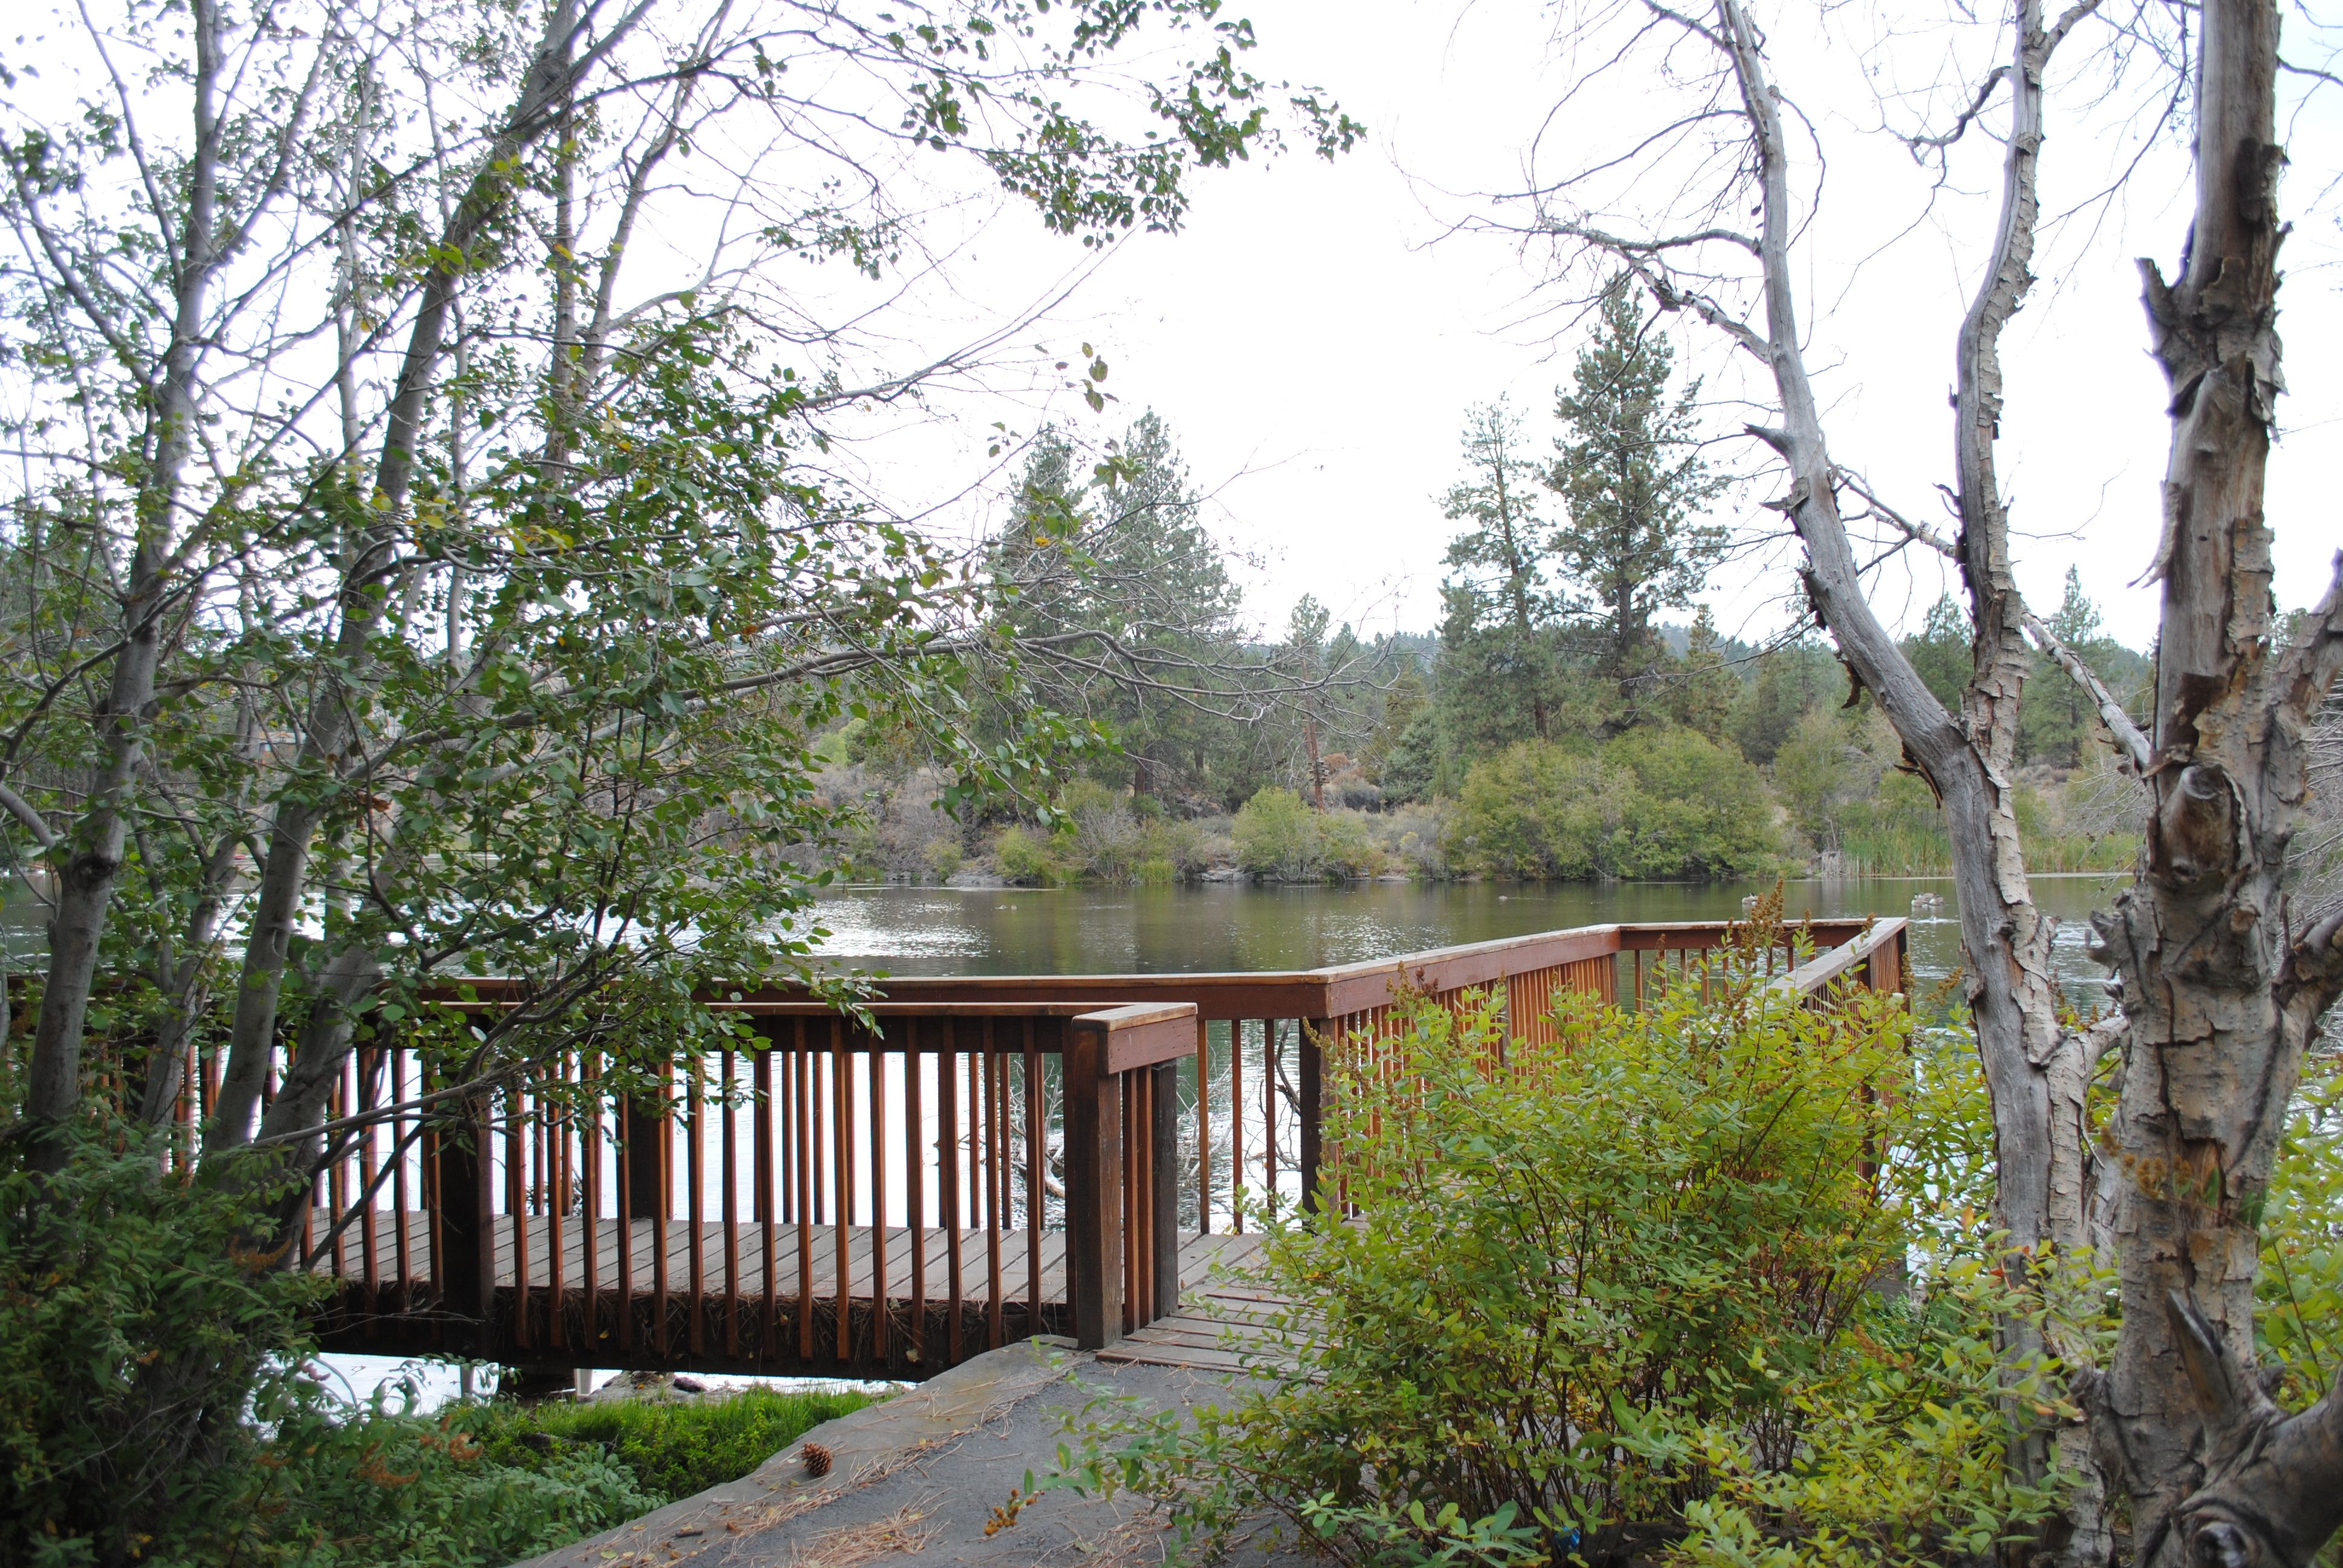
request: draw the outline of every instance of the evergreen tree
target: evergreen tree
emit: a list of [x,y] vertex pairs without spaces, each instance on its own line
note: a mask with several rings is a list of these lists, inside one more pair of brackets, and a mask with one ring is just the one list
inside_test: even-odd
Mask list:
[[1972,629],[1966,614],[1951,594],[1946,593],[1929,608],[1920,635],[1905,639],[1904,648],[1908,659],[1938,700],[1956,715],[1961,712],[1963,694],[1973,669]]
[[1535,508],[1541,474],[1523,438],[1522,423],[1502,399],[1470,410],[1461,443],[1469,475],[1442,498],[1446,518],[1473,525],[1453,539],[1447,553],[1439,684],[1447,719],[1470,755],[1482,755],[1523,738],[1547,738],[1553,729],[1560,656],[1561,597],[1546,573],[1553,532]]
[[[2022,700],[2018,742],[2021,758],[2071,768],[2081,761],[2100,728],[2094,702],[2046,654],[2036,650]],[[2046,620],[2050,631],[2135,709],[2148,684],[2147,660],[2104,635],[2098,608],[2084,594],[2077,569],[2067,568],[2061,604]]]
[[1654,662],[1653,619],[1658,611],[1688,607],[1725,546],[1725,528],[1693,520],[1725,486],[1702,458],[1694,416],[1697,380],[1669,398],[1673,347],[1644,318],[1639,293],[1623,278],[1602,300],[1594,341],[1578,356],[1571,389],[1557,395],[1556,416],[1566,427],[1546,480],[1568,510],[1552,545],[1574,594],[1572,608],[1593,622],[1598,669],[1615,682],[1632,714],[1637,675]]
[[1121,748],[1134,794],[1156,793],[1174,779],[1214,793],[1213,762],[1244,752],[1250,742],[1199,693],[1222,686],[1241,643],[1239,596],[1218,545],[1200,521],[1201,503],[1164,421],[1151,410],[1140,415],[1099,461],[1087,466],[1064,433],[1045,427],[1029,456],[1010,525],[995,551],[995,576],[1010,591],[1005,626],[1030,638],[1095,634],[1087,662],[1035,672],[1035,683],[1053,707],[1103,721]]

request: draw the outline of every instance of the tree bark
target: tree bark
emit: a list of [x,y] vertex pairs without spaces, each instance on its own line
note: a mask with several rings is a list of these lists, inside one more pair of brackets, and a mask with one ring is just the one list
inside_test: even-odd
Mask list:
[[[2281,658],[2272,648],[2271,535],[2262,506],[2278,373],[2276,180],[2284,157],[2274,138],[2279,13],[2273,0],[2207,0],[2197,85],[2197,209],[2179,278],[2167,285],[2153,263],[2142,263],[2153,349],[2173,392],[2163,537],[2151,573],[2162,580],[2149,824],[2141,872],[2111,910],[2095,919],[2095,953],[2116,970],[2130,1035],[2107,1141],[2125,1178],[2115,1202],[2123,1327],[2104,1391],[2103,1450],[2129,1489],[2141,1563],[2203,1562],[2174,1513],[2214,1474],[2220,1413],[2204,1405],[2186,1314],[2167,1311],[2176,1297],[2250,1379],[2259,1208],[2305,1049],[2334,992],[2333,934],[2293,940],[2283,887],[2287,846],[2308,787],[2300,738],[2333,676],[2337,595],[2331,590],[2303,644]],[[2300,1489],[2259,1501],[2274,1521],[2314,1505]],[[2330,1494],[2343,1481],[2341,1462],[2308,1480]]]
[[[80,1100],[83,1037],[112,901],[128,842],[136,782],[162,649],[166,575],[198,409],[196,393],[209,285],[219,259],[215,245],[221,136],[216,109],[220,64],[219,16],[212,0],[192,0],[189,18],[195,57],[192,140],[186,175],[186,212],[176,248],[176,279],[170,341],[156,382],[147,442],[152,469],[136,499],[136,532],[121,607],[124,636],[96,719],[104,758],[92,799],[56,858],[57,898],[49,930],[49,966],[29,1064],[25,1112],[34,1130],[54,1129],[72,1116]],[[66,1152],[56,1137],[37,1137],[32,1158],[36,1169],[57,1170]],[[94,317],[91,326],[106,332],[109,323]]]
[[[290,935],[307,895],[311,844],[345,780],[356,740],[357,706],[344,678],[327,678],[310,705],[291,787],[282,792],[272,819],[239,981],[218,1105],[206,1135],[206,1161],[249,1142],[277,1033]],[[389,411],[374,482],[373,514],[385,519],[359,529],[345,555],[336,662],[344,670],[362,670],[392,595],[382,568],[407,497],[447,326],[465,271],[460,261],[447,261],[427,275]],[[513,107],[440,238],[438,255],[461,258],[511,197],[515,158],[553,124],[555,106],[568,101],[579,64],[573,59],[578,17],[574,0],[554,6]],[[639,5],[595,51],[605,50],[641,16]]]

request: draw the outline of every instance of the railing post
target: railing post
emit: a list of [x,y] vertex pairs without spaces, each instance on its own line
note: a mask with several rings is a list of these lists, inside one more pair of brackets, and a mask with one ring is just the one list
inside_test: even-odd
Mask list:
[[1123,1173],[1121,1079],[1106,1070],[1108,1036],[1104,1029],[1081,1027],[1067,1030],[1064,1057],[1065,1095],[1068,1286],[1078,1343],[1083,1349],[1101,1349],[1120,1337],[1122,1318],[1123,1251],[1121,1226]]
[[1153,1074],[1151,1159],[1147,1167],[1153,1176],[1151,1235],[1154,1246],[1151,1273],[1154,1289],[1150,1318],[1167,1317],[1177,1311],[1181,1290],[1179,1210],[1179,1125],[1178,1062],[1173,1060],[1146,1070]]
[[[671,1218],[669,1181],[672,1122],[668,1105],[659,1101],[639,1101],[630,1096],[622,1101],[620,1135],[629,1151],[629,1178],[628,1204],[632,1219]],[[661,1069],[662,1101],[672,1101],[672,1067]]]
[[439,1209],[432,1258],[438,1310],[448,1319],[450,1348],[478,1358],[491,1355],[501,1340],[493,1319],[495,1274],[490,1184],[483,1169],[488,1130],[484,1103],[472,1100],[453,1106],[435,1141],[435,1196]]
[[1302,1020],[1299,1069],[1300,1121],[1299,1153],[1303,1212],[1319,1212],[1319,1188],[1323,1157],[1322,1123],[1325,1106],[1324,1047],[1332,1033],[1332,1020],[1321,1018]]

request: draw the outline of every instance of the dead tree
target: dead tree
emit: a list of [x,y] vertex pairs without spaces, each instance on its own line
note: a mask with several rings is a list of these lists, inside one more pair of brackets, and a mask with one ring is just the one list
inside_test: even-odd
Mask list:
[[[2155,720],[2144,735],[2095,676],[2030,613],[2016,588],[1995,452],[2004,387],[1998,339],[2032,284],[2045,73],[2053,53],[2100,5],[2086,0],[2048,22],[2037,0],[2014,0],[2010,54],[1969,104],[1963,126],[2006,93],[2006,153],[1995,242],[1956,337],[1953,447],[1957,537],[1949,539],[1875,496],[1832,454],[1801,337],[1793,151],[1760,32],[1740,0],[1688,12],[1642,0],[1647,32],[1709,58],[1711,95],[1685,124],[1737,120],[1744,139],[1731,171],[1683,228],[1623,235],[1564,182],[1541,191],[1540,226],[1576,251],[1630,266],[1665,307],[1695,315],[1764,367],[1777,422],[1749,427],[1786,468],[1787,492],[1774,503],[1801,543],[1804,592],[1853,678],[1876,700],[1946,810],[1960,903],[1966,986],[1995,1116],[1998,1223],[2017,1277],[2041,1271],[2055,1253],[2110,1250],[2121,1277],[2125,1320],[2114,1365],[2095,1369],[2080,1346],[2011,1323],[2005,1348],[2015,1357],[2047,1348],[2064,1358],[2087,1412],[2087,1428],[2021,1422],[2012,1463],[2039,1476],[2054,1459],[2086,1480],[2064,1518],[2029,1549],[2036,1561],[2107,1563],[2116,1550],[2100,1487],[2129,1494],[2135,1557],[2140,1563],[2302,1563],[2326,1538],[2343,1451],[2327,1433],[2330,1402],[2287,1423],[2268,1404],[2204,1403],[2206,1355],[2183,1330],[2197,1322],[2249,1389],[2258,1211],[2304,1047],[2343,984],[2343,920],[2299,929],[2288,916],[2287,843],[2307,797],[2305,735],[2343,663],[2343,595],[2332,588],[2290,647],[2277,640],[2262,490],[2278,379],[2275,106],[2278,15],[2273,0],[2214,0],[2204,7],[2197,73],[2197,212],[2182,276],[2168,285],[2147,266],[2153,347],[2171,382],[2173,431],[2161,546],[2151,568],[2164,588]],[[2063,1021],[2049,964],[2051,928],[2032,901],[2015,809],[2015,739],[2029,635],[2090,692],[2116,747],[2154,799],[2137,881],[2096,925],[2095,953],[2118,972],[2121,1016],[2087,1030]],[[1956,714],[1932,696],[1867,598],[1850,523],[1873,518],[1958,564],[1976,626],[1973,671]],[[2096,1067],[2119,1048],[2122,1088],[2101,1161],[2084,1119]],[[2241,1461],[2237,1443],[2281,1445],[2285,1463]],[[2167,1312],[2176,1292],[2202,1319]],[[2262,1487],[2246,1509],[2240,1476]]]

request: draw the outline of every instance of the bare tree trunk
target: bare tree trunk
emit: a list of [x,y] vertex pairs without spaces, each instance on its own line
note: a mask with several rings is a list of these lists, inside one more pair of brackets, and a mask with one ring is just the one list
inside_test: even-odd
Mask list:
[[[2302,738],[2336,673],[2338,606],[2332,589],[2305,642],[2274,658],[2270,546],[2262,498],[2279,375],[2276,186],[2283,156],[2274,139],[2279,14],[2273,0],[2212,0],[2206,5],[2197,95],[2197,207],[2180,276],[2168,286],[2152,263],[2142,263],[2153,347],[2173,391],[2163,539],[2154,568],[2163,583],[2147,848],[2138,879],[2095,924],[2095,952],[2117,971],[2129,1038],[2108,1143],[2126,1177],[2116,1201],[2122,1332],[2103,1393],[2103,1449],[2130,1491],[2140,1563],[2227,1563],[2188,1537],[2212,1525],[2183,1505],[2219,1465],[2198,1417],[2204,1407],[2181,1301],[2250,1379],[2258,1213],[2304,1050],[2343,970],[2333,930],[2290,932],[2283,882],[2288,840],[2308,789]],[[2258,1503],[2277,1524],[2318,1503],[2302,1491],[2343,1487],[2343,1454]]]

